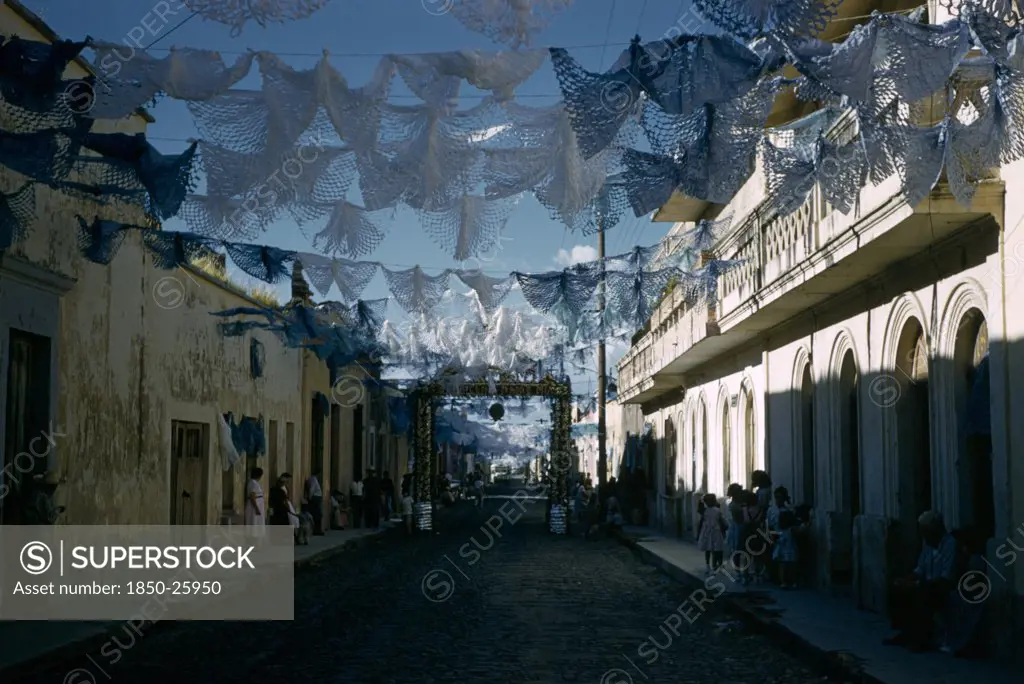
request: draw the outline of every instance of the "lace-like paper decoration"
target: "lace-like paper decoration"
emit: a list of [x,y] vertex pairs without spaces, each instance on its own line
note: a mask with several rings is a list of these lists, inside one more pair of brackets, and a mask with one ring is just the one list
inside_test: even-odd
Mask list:
[[568,52],[560,48],[551,48],[552,63],[563,95],[564,105],[584,158],[590,159],[613,144],[626,122],[635,118],[643,108],[643,83],[638,72],[642,51],[639,45],[639,39],[634,39],[631,49],[631,64],[626,68],[620,68],[604,73],[590,72],[582,68]]
[[441,13],[448,11],[461,23],[469,29],[487,36],[496,42],[515,48],[531,44],[532,36],[546,28],[552,18],[569,7],[574,0],[431,0],[431,5],[440,6],[434,13]]
[[450,271],[446,270],[435,276],[427,276],[418,265],[410,269],[399,271],[394,271],[381,267],[389,288],[396,301],[402,309],[409,313],[424,313],[430,310],[440,302],[448,285]]
[[11,194],[0,193],[0,251],[5,250],[15,243],[24,239],[35,215],[35,189],[34,184],[29,183]]
[[475,292],[481,305],[487,313],[491,313],[501,304],[511,291],[515,281],[509,276],[501,278],[487,276],[481,270],[456,270],[452,273]]
[[189,101],[206,100],[221,95],[248,75],[255,56],[252,52],[241,56],[231,65],[226,64],[218,52],[203,50],[173,48],[165,58],[156,58],[123,44],[92,42],[89,47],[96,53],[95,63],[100,67],[102,74],[95,88],[95,101],[89,113],[95,119],[118,119],[127,117],[162,93],[174,99]]
[[691,273],[681,273],[678,287],[682,287],[685,300],[691,303],[703,303],[710,306],[718,302],[718,288],[720,278],[731,270],[745,263],[741,260],[716,260],[709,261],[701,268]]
[[[377,143],[381,107],[386,99],[394,69],[391,60],[381,60],[368,83],[360,88],[350,88],[342,75],[323,58],[312,70],[295,71],[270,53],[258,53],[257,59],[263,79],[263,91],[233,91],[207,101],[189,101],[188,106],[203,139],[212,144],[243,154],[260,155],[269,161],[294,148],[303,135],[335,133],[355,152],[371,151]],[[257,176],[269,177],[276,169],[271,164],[255,172]]]
[[388,298],[367,301],[360,300],[351,306],[350,310],[353,328],[375,339],[380,333],[384,325]]
[[509,200],[498,200],[490,201],[483,197],[466,195],[451,210],[440,212],[420,212],[419,217],[424,230],[443,248],[449,251],[455,260],[460,262],[487,252],[497,241],[515,204]]
[[702,253],[711,251],[721,238],[727,234],[732,225],[732,213],[713,219],[702,219],[691,229],[679,236],[667,236],[663,241],[666,250],[659,257],[663,254],[665,258],[675,257],[676,263],[688,263],[696,256]]
[[491,130],[505,122],[500,110],[491,102],[485,101],[473,109],[446,115],[427,105],[408,107],[389,105],[384,107],[380,127],[380,140],[374,154],[360,158],[360,184],[368,209],[380,209],[399,198],[413,208],[430,212],[446,212],[457,207],[461,199],[482,180],[482,152],[477,142]]
[[842,0],[693,0],[693,8],[709,21],[725,31],[743,39],[750,39],[771,33],[786,35],[814,35],[822,32],[837,14]]
[[337,285],[343,299],[347,301],[356,301],[375,276],[379,267],[376,262],[356,262],[338,258],[331,259],[316,254],[300,253],[298,257],[313,286],[321,296],[326,296],[333,285]]
[[680,36],[671,41],[661,40],[625,51],[611,71],[626,69],[637,77],[642,91],[648,100],[669,115],[687,115],[706,104],[723,104],[733,100],[756,86],[763,73],[781,64],[781,55],[773,50],[763,55],[730,38],[714,36]]
[[315,248],[329,254],[342,254],[357,259],[374,251],[384,239],[385,234],[382,228],[374,222],[367,211],[363,208],[347,202],[341,201],[335,205],[327,225],[314,238],[313,243]]
[[214,247],[218,245],[218,241],[198,235],[182,232],[172,231],[154,231],[143,231],[143,243],[152,257],[154,267],[164,270],[170,270],[181,266],[185,266],[203,258],[208,258],[215,255]]
[[280,206],[252,206],[247,200],[193,195],[188,195],[182,205],[179,216],[184,220],[190,231],[201,235],[226,239],[252,240],[262,233],[266,226],[277,218],[280,212]]
[[107,134],[87,134],[82,145],[104,156],[106,177],[99,180],[100,185],[142,188],[148,193],[150,211],[163,219],[175,216],[193,184],[193,167],[196,149],[196,142],[179,155],[163,155],[148,143],[143,135]]
[[[255,202],[265,205],[297,203],[332,204],[345,198],[357,175],[356,156],[346,148],[331,146],[322,141],[308,140],[284,152],[274,155],[244,154],[206,143],[200,143],[199,150],[207,180],[207,196],[223,198],[255,197]],[[262,172],[271,167],[271,174]]]
[[490,53],[476,50],[466,50],[449,52],[405,55],[389,55],[398,67],[398,72],[416,94],[429,103],[431,99],[420,94],[417,90],[433,84],[443,92],[447,89],[458,89],[450,81],[463,81],[480,90],[491,91],[498,101],[512,100],[515,88],[536,72],[547,58],[547,49],[502,51]]
[[94,263],[106,265],[110,264],[116,256],[127,234],[119,223],[98,219],[94,219],[92,223],[87,223],[85,219],[78,216],[79,228],[77,244],[81,254]]
[[629,252],[605,258],[605,268],[610,271],[627,271],[631,273],[638,273],[648,268],[663,250],[663,245],[659,243],[651,246],[636,246]]
[[520,285],[524,297],[533,308],[542,313],[553,313],[561,323],[569,328],[570,336],[574,335],[582,316],[592,300],[601,277],[602,264],[596,263],[574,265],[559,272],[552,272],[544,274],[533,274],[513,273]]
[[584,158],[565,109],[560,105],[538,109],[507,102],[506,109],[520,143],[512,148],[487,149],[484,176],[487,196],[491,198],[509,197],[526,192],[533,192],[541,204],[548,209],[551,218],[585,234],[596,232],[602,225],[608,229],[617,223],[628,205],[624,187],[609,182],[609,177],[616,168],[621,154],[617,146],[627,144],[636,131],[634,126],[622,130],[614,148],[606,150],[589,159]]
[[670,156],[653,154],[628,148],[624,153],[623,162],[625,169],[623,176],[623,187],[636,217],[644,216],[664,206],[672,196],[675,191],[687,182],[687,171],[683,160],[678,161]]
[[[11,104],[34,114],[87,115],[94,88],[95,80],[91,78],[75,81],[62,82],[62,77],[68,66],[88,44],[88,40],[80,42],[60,41],[53,43],[23,39],[17,36],[5,37],[0,35],[0,102]],[[4,117],[4,129],[28,132],[25,126],[12,126],[8,119]],[[81,104],[77,107],[77,96],[82,96]]]
[[243,26],[249,22],[254,22],[264,28],[271,23],[280,23],[307,18],[327,5],[330,0],[181,0],[188,8],[203,18],[230,26],[232,38],[241,34]]
[[897,97],[904,102],[914,102],[932,94],[943,86],[970,48],[970,29],[966,23],[954,20],[941,25],[922,24],[898,15],[879,15],[867,24],[858,27],[841,43],[835,44],[809,39],[791,41],[788,46],[793,65],[805,76],[796,92],[805,100],[833,100],[842,96],[848,97],[855,103],[876,100],[883,104]]
[[[687,196],[725,205],[748,179],[753,170],[757,146],[764,134],[764,125],[773,104],[778,85],[775,81],[763,83],[734,102],[722,105],[706,105],[689,116],[669,116],[655,107],[645,108],[642,124],[655,153],[676,161],[672,182]],[[651,181],[633,191],[636,199],[646,198],[646,202],[666,189]],[[645,160],[648,176],[659,168],[664,168],[664,162],[659,160],[652,166],[652,160]]]
[[764,165],[771,207],[781,215],[789,215],[800,208],[816,185],[820,187],[827,202],[844,214],[849,214],[867,176],[867,161],[863,153],[863,148],[857,143],[841,146],[835,145],[820,137],[810,144],[795,146],[788,149],[780,149],[766,139],[764,143]]

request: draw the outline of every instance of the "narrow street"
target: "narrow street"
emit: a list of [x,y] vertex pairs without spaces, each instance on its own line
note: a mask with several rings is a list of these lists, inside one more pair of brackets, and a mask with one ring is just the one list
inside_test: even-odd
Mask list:
[[[521,519],[508,491],[493,488],[482,512],[466,501],[440,515],[440,535],[406,540],[393,536],[298,573],[295,621],[287,623],[184,623],[161,627],[134,640],[122,631],[119,642],[53,665],[21,682],[80,684],[109,681],[245,682],[262,681],[360,682],[580,682],[614,684],[719,680],[736,684],[806,682],[822,679],[762,636],[721,628],[732,619],[723,605],[707,604],[692,624],[670,617],[692,592],[645,565],[615,540],[588,541],[545,534],[543,502],[531,501]],[[483,524],[503,506],[509,520],[492,533]]]

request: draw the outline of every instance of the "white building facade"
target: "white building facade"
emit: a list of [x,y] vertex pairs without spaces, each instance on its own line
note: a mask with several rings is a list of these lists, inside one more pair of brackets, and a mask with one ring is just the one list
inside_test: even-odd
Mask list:
[[[663,220],[689,221],[733,214],[732,228],[715,245],[713,258],[742,260],[742,264],[719,279],[716,303],[687,304],[679,292],[670,293],[654,312],[644,333],[619,362],[619,402],[636,406],[653,428],[657,473],[650,522],[666,531],[693,530],[696,492],[723,494],[731,481],[750,487],[750,472],[763,468],[800,503],[814,507],[814,551],[805,563],[814,585],[848,596],[862,607],[884,613],[888,581],[911,570],[919,549],[915,519],[926,509],[940,510],[951,529],[972,526],[988,538],[988,560],[998,570],[991,605],[1001,624],[1016,626],[993,636],[1006,644],[1024,623],[1021,607],[1024,573],[1013,567],[1006,550],[1024,516],[1024,462],[1011,456],[1024,448],[1024,316],[1014,303],[1024,301],[1024,195],[1024,164],[1004,166],[979,186],[971,208],[956,203],[943,181],[916,208],[903,202],[897,176],[862,190],[857,206],[847,216],[831,209],[816,189],[795,214],[775,217],[768,206],[765,176],[760,168],[725,208],[677,196],[660,213]],[[853,121],[841,120],[828,135],[843,140],[853,135]]]

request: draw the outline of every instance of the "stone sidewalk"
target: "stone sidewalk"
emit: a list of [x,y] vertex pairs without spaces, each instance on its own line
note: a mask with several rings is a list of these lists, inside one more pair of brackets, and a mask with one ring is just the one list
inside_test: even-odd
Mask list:
[[[123,622],[88,622],[0,621],[0,672],[4,672],[6,678],[8,668],[31,667],[34,662],[59,653],[87,650],[94,644],[102,644],[113,630],[120,629]],[[337,555],[381,537],[400,525],[400,521],[386,521],[380,530],[354,529],[329,531],[324,536],[312,537],[308,545],[295,547],[295,562],[296,570],[325,561]]]
[[[1006,664],[989,660],[962,660],[941,653],[915,654],[900,648],[883,646],[882,640],[891,634],[887,620],[879,615],[857,609],[850,603],[823,593],[807,590],[785,591],[771,585],[742,586],[721,573],[729,602],[746,617],[763,627],[777,633],[780,629],[806,651],[827,659],[846,670],[861,673],[863,681],[879,684],[908,684],[926,681],[941,684],[977,680],[992,684],[1020,682],[1020,674]],[[664,536],[642,527],[626,527],[619,538],[640,554],[643,559],[679,581],[704,588],[705,571],[704,554],[693,543]]]

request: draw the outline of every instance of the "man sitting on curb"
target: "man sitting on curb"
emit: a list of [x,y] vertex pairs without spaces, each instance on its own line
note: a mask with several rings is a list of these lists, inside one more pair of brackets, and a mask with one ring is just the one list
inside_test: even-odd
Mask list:
[[898,635],[883,641],[887,645],[900,645],[919,652],[934,649],[935,618],[945,610],[949,602],[950,593],[954,588],[957,547],[956,542],[946,529],[941,514],[929,510],[918,518],[918,526],[924,543],[917,566],[910,576],[896,580],[890,596],[889,609],[893,627],[899,631]]

